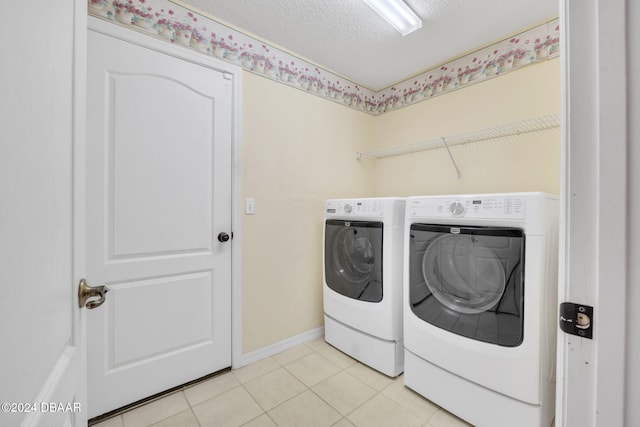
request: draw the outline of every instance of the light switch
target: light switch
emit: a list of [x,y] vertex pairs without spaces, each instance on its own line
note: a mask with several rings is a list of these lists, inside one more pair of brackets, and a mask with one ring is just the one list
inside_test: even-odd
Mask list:
[[245,214],[247,215],[251,215],[255,214],[255,199],[253,198],[246,198],[245,209]]

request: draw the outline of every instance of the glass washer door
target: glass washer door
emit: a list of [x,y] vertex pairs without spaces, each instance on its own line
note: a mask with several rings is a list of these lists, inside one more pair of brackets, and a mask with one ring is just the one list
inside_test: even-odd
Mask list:
[[325,278],[328,287],[345,296],[362,301],[371,302],[380,302],[383,296],[382,281],[382,234],[383,226],[382,222],[357,221],[327,220],[325,226]]
[[409,299],[412,312],[424,321],[453,333],[477,340],[512,347],[519,346],[523,339],[524,311],[524,233],[522,229],[499,227],[469,227],[448,225],[412,224],[409,245]]

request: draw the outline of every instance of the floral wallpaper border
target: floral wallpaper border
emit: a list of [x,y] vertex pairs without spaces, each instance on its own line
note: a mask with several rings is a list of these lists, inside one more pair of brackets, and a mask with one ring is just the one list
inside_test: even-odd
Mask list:
[[240,66],[245,70],[367,113],[377,115],[441,95],[496,76],[502,75],[523,66],[556,57],[559,53],[559,23],[556,19],[425,72],[388,88],[375,92],[289,54],[167,0],[88,0],[88,11],[90,15],[122,25]]

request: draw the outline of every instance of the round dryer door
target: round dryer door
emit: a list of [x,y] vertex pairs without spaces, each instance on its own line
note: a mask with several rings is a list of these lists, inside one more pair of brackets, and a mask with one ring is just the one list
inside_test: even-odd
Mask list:
[[499,302],[505,290],[506,280],[503,262],[493,249],[472,235],[448,234],[436,238],[426,249],[422,262],[422,269],[425,281],[432,294],[439,302],[453,310],[462,313],[479,313],[487,310]]
[[359,283],[369,280],[374,270],[375,259],[373,245],[368,236],[362,233],[358,233],[358,228],[343,228],[337,235],[334,241],[333,253],[333,261],[339,274],[347,281],[353,283]]
[[471,339],[515,348],[522,343],[524,330],[524,232],[520,229],[504,227],[483,227],[424,224],[411,224],[408,259],[409,269],[408,301],[411,312],[420,319],[434,326]]
[[382,281],[382,236],[383,228],[382,223],[378,222],[327,220],[325,228],[325,281],[329,288],[347,297],[368,302],[380,302],[383,296]]

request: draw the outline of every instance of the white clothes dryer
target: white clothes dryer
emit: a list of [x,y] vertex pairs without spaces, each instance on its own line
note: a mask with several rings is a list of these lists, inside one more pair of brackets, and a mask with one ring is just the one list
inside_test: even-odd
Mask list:
[[356,359],[393,378],[403,372],[402,303],[402,276],[404,198],[370,198],[365,199],[340,199],[328,200],[325,205],[323,283],[324,318],[325,322],[325,341]]
[[555,405],[555,359],[557,296],[558,221],[559,213],[557,197],[539,193],[510,193],[503,194],[415,197],[407,198],[405,226],[404,296],[405,385],[451,412],[477,426],[498,427],[525,426],[548,427],[553,420]]

